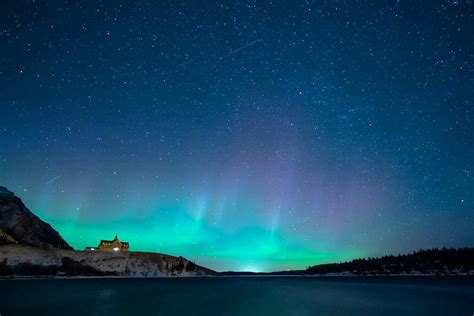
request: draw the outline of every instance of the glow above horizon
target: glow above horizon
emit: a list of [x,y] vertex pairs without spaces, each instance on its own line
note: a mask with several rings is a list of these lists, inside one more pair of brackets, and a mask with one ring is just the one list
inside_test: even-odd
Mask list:
[[110,239],[117,233],[121,240],[129,241],[131,250],[160,252],[181,255],[216,270],[246,270],[263,271],[305,268],[309,265],[444,246],[473,246],[474,201],[472,116],[473,82],[468,67],[474,44],[467,40],[473,27],[472,4],[439,2],[362,6],[356,1],[336,7],[323,3],[252,5],[224,2],[223,6],[148,2],[63,4],[60,15],[46,2],[7,5],[0,13],[6,31],[0,32],[2,69],[0,80],[0,182],[21,197],[29,208],[50,224],[76,249],[97,245],[100,239]]

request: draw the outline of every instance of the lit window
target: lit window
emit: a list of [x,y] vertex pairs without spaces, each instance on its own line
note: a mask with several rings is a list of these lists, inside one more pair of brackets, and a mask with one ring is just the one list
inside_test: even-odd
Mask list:
[[115,251],[119,251],[119,249],[120,248],[116,247],[112,249]]

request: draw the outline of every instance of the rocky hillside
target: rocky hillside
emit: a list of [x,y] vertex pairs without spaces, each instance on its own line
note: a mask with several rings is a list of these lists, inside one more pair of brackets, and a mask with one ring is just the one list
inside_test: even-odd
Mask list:
[[63,249],[72,249],[64,239],[60,236],[58,232],[31,212],[23,203],[20,198],[16,197],[14,194],[4,187],[0,186],[0,243],[17,243],[30,245],[48,249],[56,248]]
[[24,245],[11,245],[0,245],[0,276],[20,275],[31,276],[113,276],[136,277],[155,277],[184,276],[217,275],[215,271],[199,266],[184,258],[157,253],[134,252],[78,251],[59,249],[46,249]]
[[199,266],[184,258],[157,253],[135,252],[96,251],[74,251],[60,235],[49,225],[30,212],[18,197],[4,187],[0,187],[0,276],[22,275],[27,276],[109,276],[148,277],[216,275],[215,271]]

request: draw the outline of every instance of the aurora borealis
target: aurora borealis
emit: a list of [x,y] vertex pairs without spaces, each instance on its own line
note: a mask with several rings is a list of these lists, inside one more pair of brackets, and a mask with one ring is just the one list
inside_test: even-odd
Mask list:
[[205,1],[8,1],[0,3],[0,183],[16,193],[33,212],[52,225],[77,250],[118,234],[121,240],[129,241],[131,250],[160,252],[181,255],[213,269],[263,271],[304,268],[309,265],[437,247],[470,247],[474,238],[474,147],[473,126],[474,76],[473,11],[471,1]]

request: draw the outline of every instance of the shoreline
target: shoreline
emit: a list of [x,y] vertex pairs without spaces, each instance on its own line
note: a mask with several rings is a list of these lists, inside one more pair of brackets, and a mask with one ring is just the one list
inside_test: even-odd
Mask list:
[[234,275],[230,276],[226,275],[198,275],[176,276],[152,276],[148,277],[132,276],[0,276],[0,282],[6,280],[71,280],[94,279],[172,279],[195,278],[319,278],[323,279],[326,278],[370,278],[385,277],[389,278],[408,277],[414,278],[417,277],[434,277],[438,278],[453,277],[474,277],[474,274],[397,274],[359,275],[350,275],[346,274],[336,275]]

